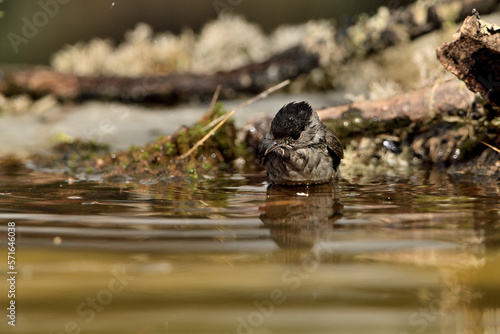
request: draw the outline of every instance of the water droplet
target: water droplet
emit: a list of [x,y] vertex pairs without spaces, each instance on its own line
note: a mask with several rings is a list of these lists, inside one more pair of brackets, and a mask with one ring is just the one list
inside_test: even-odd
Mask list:
[[82,202],[81,205],[96,205],[100,203],[96,201],[91,201],[93,202]]
[[82,199],[82,197],[80,196],[71,196],[67,197],[67,199]]

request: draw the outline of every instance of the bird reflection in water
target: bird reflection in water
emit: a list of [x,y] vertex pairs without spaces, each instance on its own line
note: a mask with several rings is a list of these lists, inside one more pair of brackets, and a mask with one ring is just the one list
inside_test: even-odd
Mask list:
[[321,240],[333,227],[334,222],[343,216],[343,206],[339,200],[339,194],[340,192],[338,184],[332,182],[328,184],[309,186],[289,187],[274,185],[270,185],[267,189],[267,193],[265,205],[260,208],[261,213],[260,218],[266,227],[270,229],[271,237],[281,249],[298,248],[312,248],[315,243]]

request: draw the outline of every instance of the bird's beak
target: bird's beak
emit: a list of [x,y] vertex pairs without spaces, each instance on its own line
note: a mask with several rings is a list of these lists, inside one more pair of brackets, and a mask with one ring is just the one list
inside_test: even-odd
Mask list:
[[271,152],[274,151],[280,147],[280,144],[278,142],[274,141],[272,141],[270,146],[268,147],[264,153],[264,157],[265,156]]

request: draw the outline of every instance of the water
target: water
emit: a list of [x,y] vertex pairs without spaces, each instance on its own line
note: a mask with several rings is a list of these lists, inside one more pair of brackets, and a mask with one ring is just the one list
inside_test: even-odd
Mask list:
[[[5,316],[0,323],[0,333],[500,333],[500,185],[497,179],[479,183],[453,180],[439,173],[422,171],[410,176],[381,176],[361,177],[345,175],[336,187],[267,188],[262,175],[222,175],[215,179],[113,182],[75,180],[62,175],[29,172],[0,176],[0,194],[1,248],[6,254],[7,222],[16,223],[16,328],[9,326]],[[7,283],[3,280],[0,297],[3,307],[9,303]],[[0,265],[2,273],[9,271],[5,255]]]

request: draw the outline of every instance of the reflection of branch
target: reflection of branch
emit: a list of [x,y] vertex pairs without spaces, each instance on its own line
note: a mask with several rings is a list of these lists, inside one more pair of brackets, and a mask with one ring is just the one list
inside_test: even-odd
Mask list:
[[245,101],[232,110],[226,114],[222,120],[211,130],[200,140],[188,151],[181,156],[180,159],[184,159],[187,157],[200,146],[218,129],[238,110],[241,109],[258,100],[267,97],[271,93],[282,88],[290,83],[290,80],[286,80],[268,89],[254,97]]

